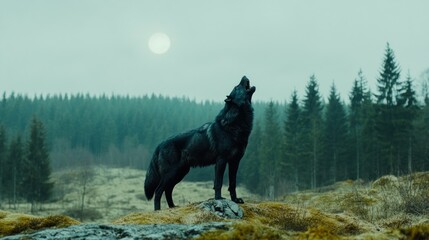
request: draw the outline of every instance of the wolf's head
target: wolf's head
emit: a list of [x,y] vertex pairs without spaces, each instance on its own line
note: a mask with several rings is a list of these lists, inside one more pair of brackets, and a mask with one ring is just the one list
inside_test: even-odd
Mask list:
[[253,94],[256,89],[253,85],[251,88],[249,79],[245,76],[243,76],[240,82],[237,86],[236,85],[230,94],[229,94],[225,100],[226,103],[231,103],[237,105],[238,107],[242,107],[244,105],[250,105]]

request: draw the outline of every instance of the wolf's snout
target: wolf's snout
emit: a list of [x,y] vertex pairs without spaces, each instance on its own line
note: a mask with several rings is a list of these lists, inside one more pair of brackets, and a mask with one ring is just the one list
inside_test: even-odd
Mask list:
[[241,80],[240,85],[244,86],[246,90],[249,90],[250,88],[250,80],[245,76],[243,76]]

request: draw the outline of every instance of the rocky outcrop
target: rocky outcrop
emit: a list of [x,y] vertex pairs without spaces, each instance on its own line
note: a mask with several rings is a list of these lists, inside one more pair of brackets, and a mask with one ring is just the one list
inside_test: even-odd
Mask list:
[[84,224],[71,226],[66,228],[54,229],[48,229],[29,234],[22,234],[0,238],[2,240],[18,240],[22,239],[43,240],[66,239],[75,239],[79,240],[88,239],[104,239],[108,240],[127,239],[152,239],[156,240],[161,239],[190,239],[198,236],[205,232],[213,230],[229,230],[231,227],[231,223],[221,222],[215,222],[213,223],[189,225],[181,224],[159,224],[137,225],[115,225],[109,224],[105,225],[95,224]]
[[205,201],[198,205],[198,207],[204,210],[209,211],[215,214],[220,217],[228,219],[242,219],[243,217],[243,211],[241,207],[236,203],[230,200],[225,199],[219,200],[212,199],[210,200]]
[[[243,209],[233,201],[224,199],[220,200],[211,199],[198,204],[176,209],[169,209],[162,211],[133,214],[132,220],[115,222],[115,224],[80,224],[71,226],[65,225],[46,224],[36,228],[31,227],[44,222],[44,218],[32,217],[28,227],[21,228],[22,231],[9,231],[9,233],[21,233],[18,235],[13,235],[2,238],[11,240],[28,239],[108,239],[190,239],[209,231],[214,230],[219,230],[228,231],[233,229],[232,222],[218,222],[230,219],[243,219]],[[23,217],[16,220],[15,225],[22,225]],[[49,222],[62,222],[53,220]]]

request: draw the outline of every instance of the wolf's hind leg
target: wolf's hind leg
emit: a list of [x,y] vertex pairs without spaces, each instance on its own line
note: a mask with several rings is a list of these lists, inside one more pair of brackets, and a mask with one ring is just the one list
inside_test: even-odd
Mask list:
[[190,168],[189,166],[184,166],[182,167],[178,167],[173,170],[175,171],[171,171],[171,174],[169,178],[166,182],[168,183],[166,186],[165,191],[166,199],[169,206],[171,208],[175,207],[175,205],[173,201],[172,194],[174,188],[176,184],[180,182],[186,175],[189,172]]
[[156,189],[155,191],[154,204],[154,210],[160,210],[161,206],[161,203],[160,203],[162,195],[165,189],[165,184],[163,180],[163,178],[160,183]]
[[173,201],[172,194],[174,186],[175,185],[166,187],[165,192],[166,200],[168,204],[169,208],[174,208],[175,206],[174,202]]

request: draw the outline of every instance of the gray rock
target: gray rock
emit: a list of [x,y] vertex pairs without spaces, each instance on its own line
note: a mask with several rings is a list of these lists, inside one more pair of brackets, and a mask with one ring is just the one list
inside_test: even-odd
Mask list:
[[[182,224],[158,224],[136,225],[91,224],[84,224],[71,226],[66,228],[56,229],[46,229],[32,233],[9,236],[0,238],[0,240],[18,240],[22,239],[47,240],[61,239],[94,240],[102,239],[111,240],[121,239],[125,240],[138,239],[189,239],[194,238],[207,231],[219,229],[228,230],[232,228],[231,223],[225,222],[212,222],[212,223],[188,225]],[[225,199],[219,200],[212,199],[199,204],[199,207],[204,210],[209,211],[223,218],[232,219],[242,219],[243,215],[243,211],[241,207],[233,201]]]
[[223,218],[232,219],[242,219],[243,217],[243,211],[241,207],[236,203],[230,200],[224,199],[220,200],[210,199],[199,204],[199,207],[204,210],[209,211]]
[[190,239],[198,236],[206,231],[219,229],[228,230],[231,228],[231,223],[213,222],[213,223],[189,225],[181,224],[161,224],[139,225],[115,225],[109,224],[105,225],[97,224],[87,224],[75,225],[67,228],[57,229],[48,229],[29,234],[22,234],[0,238],[2,240],[17,240],[21,239],[44,240],[64,239],[91,240],[96,240],[101,239],[112,240],[123,239],[121,240],[144,239]]

